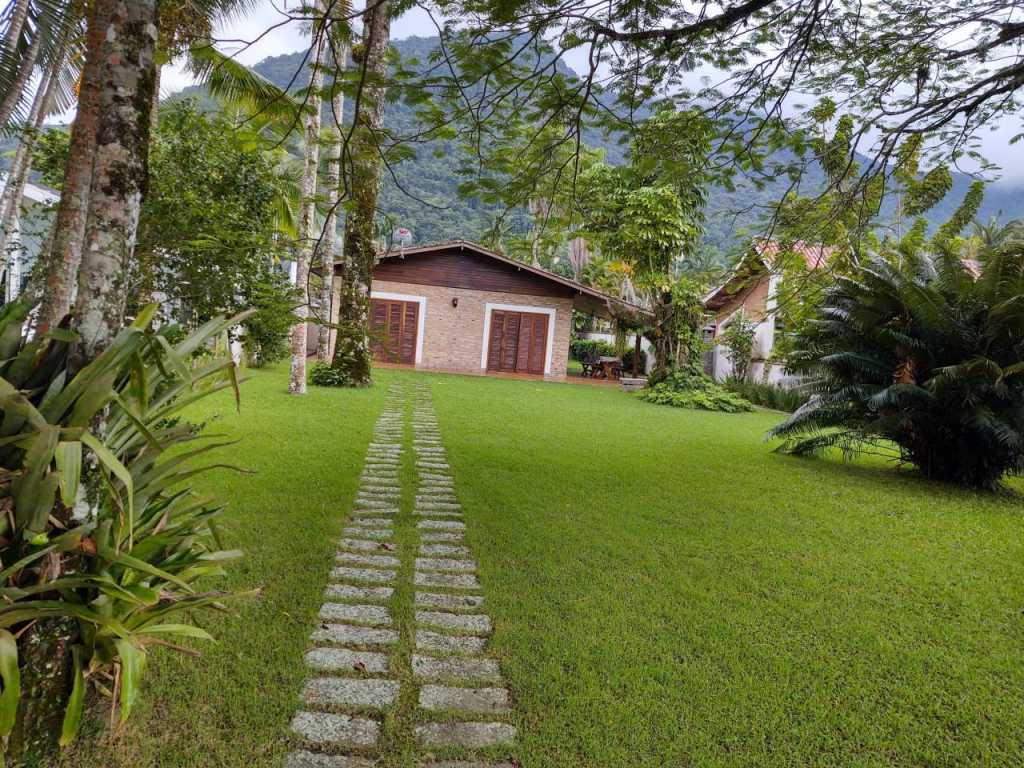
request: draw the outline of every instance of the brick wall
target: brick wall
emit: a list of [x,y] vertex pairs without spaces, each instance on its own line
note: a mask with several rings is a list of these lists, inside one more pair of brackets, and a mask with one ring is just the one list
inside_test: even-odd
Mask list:
[[[481,373],[485,308],[486,303],[555,309],[555,318],[550,377],[560,378],[566,376],[573,301],[568,298],[540,297],[526,295],[384,281],[374,281],[372,288],[373,292],[385,292],[426,298],[422,363],[420,367],[475,373]],[[453,307],[451,301],[458,298],[458,307]]]

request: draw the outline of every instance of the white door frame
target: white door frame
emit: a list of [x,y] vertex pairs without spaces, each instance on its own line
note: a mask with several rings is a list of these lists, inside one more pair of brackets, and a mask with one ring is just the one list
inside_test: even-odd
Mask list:
[[548,323],[544,370],[544,375],[550,375],[551,371],[556,313],[556,308],[546,307],[492,303],[487,302],[485,306],[485,310],[481,362],[481,370],[486,371],[489,348],[491,320],[493,310],[539,314],[544,314],[548,316]]
[[420,296],[405,294],[382,291],[371,290],[370,299],[377,299],[419,303],[417,327],[417,338],[415,356],[415,364],[420,365],[422,361],[426,308],[427,300],[425,296]]

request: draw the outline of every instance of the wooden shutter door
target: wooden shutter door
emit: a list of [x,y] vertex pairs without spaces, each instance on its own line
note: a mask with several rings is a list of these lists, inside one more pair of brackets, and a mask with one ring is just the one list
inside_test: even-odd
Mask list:
[[404,302],[403,313],[403,327],[399,345],[399,361],[404,364],[415,364],[415,355],[417,346],[418,328],[418,316],[419,304],[415,302]]
[[501,342],[500,370],[509,371],[515,371],[516,367],[518,352],[519,335],[521,323],[521,317],[519,313],[511,312],[505,314],[503,331]]
[[529,351],[527,367],[528,373],[545,374],[545,361],[547,348],[548,316],[544,314],[532,314],[531,333],[528,344]]
[[370,315],[370,341],[373,359],[380,361],[385,360],[385,342],[387,327],[388,303],[378,299],[372,299]]

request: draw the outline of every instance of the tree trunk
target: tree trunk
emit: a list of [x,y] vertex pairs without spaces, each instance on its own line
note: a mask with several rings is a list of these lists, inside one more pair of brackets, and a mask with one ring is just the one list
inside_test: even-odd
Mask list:
[[11,232],[17,222],[29,173],[32,165],[32,151],[44,122],[49,113],[57,87],[59,70],[63,63],[65,48],[63,44],[50,69],[44,76],[37,89],[33,103],[21,136],[3,193],[0,197],[0,258],[6,266],[8,260]]
[[[327,166],[325,182],[327,190],[327,219],[325,223],[325,241],[321,249],[322,280],[320,310],[322,316],[317,345],[317,361],[328,362],[330,355],[330,328],[328,324],[332,316],[334,258],[339,249],[340,239],[337,231],[339,202],[344,191],[341,187],[341,165],[344,148],[341,129],[344,105],[344,92],[336,85],[332,94],[331,156]],[[347,66],[348,46],[342,43],[336,52],[335,81]]]
[[347,219],[344,246],[344,275],[340,297],[337,336],[332,366],[340,371],[349,386],[368,386],[371,382],[371,359],[368,335],[369,301],[376,250],[374,239],[374,226],[380,182],[380,160],[377,137],[382,124],[387,72],[387,53],[389,44],[391,5],[390,0],[381,0],[364,11],[363,89],[350,144],[352,209]]
[[21,678],[21,695],[14,727],[3,755],[7,766],[36,765],[50,765],[49,759],[56,750],[68,696],[71,688],[72,647],[79,639],[78,625],[72,619],[47,619],[33,624],[19,639],[18,643]]
[[324,54],[326,46],[326,34],[323,20],[324,0],[317,0],[316,11],[319,19],[313,26],[313,48],[308,103],[311,111],[305,122],[305,144],[300,225],[300,242],[296,252],[296,286],[299,292],[299,305],[296,310],[297,321],[291,330],[291,361],[289,387],[289,394],[306,394],[307,324],[309,316],[309,270],[319,236],[316,226],[316,200],[320,134]]
[[[20,101],[24,91],[29,82],[41,45],[42,37],[38,30],[24,59],[19,64],[19,69],[10,92],[6,94],[0,105],[0,128],[6,126],[15,108]],[[5,52],[13,60],[16,56],[16,48],[25,24],[29,5],[28,0],[18,0],[12,12],[10,23],[4,40]]]
[[61,195],[46,263],[40,265],[41,281],[45,281],[36,332],[44,333],[51,327],[56,327],[70,309],[74,284],[81,258],[92,180],[93,163],[96,146],[96,134],[100,111],[100,90],[103,73],[103,41],[116,0],[96,0],[88,23],[86,59],[82,71],[76,115],[71,131],[69,153]]
[[156,0],[116,0],[104,38],[103,52],[104,70],[101,82],[100,107],[90,198],[75,309],[75,328],[81,337],[75,348],[75,364],[79,366],[93,359],[108,346],[123,324],[125,300],[125,279],[133,252],[142,199],[147,185],[150,114],[155,76],[155,46],[157,34]]

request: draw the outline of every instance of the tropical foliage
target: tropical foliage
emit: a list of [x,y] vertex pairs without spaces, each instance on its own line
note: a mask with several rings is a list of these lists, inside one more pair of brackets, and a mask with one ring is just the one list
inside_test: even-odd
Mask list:
[[[148,650],[154,646],[177,648],[181,639],[211,639],[190,621],[194,608],[218,607],[225,594],[195,587],[198,580],[221,574],[221,563],[239,554],[221,549],[215,526],[220,505],[189,492],[188,479],[217,465],[201,460],[221,443],[180,418],[181,409],[218,390],[237,387],[236,367],[228,360],[208,357],[192,366],[192,355],[244,318],[215,318],[174,345],[169,340],[169,329],[154,330],[150,324],[156,308],[150,305],[95,359],[77,371],[71,353],[77,337],[59,328],[46,337],[26,341],[23,328],[31,306],[17,302],[0,309],[0,404],[5,432],[0,444],[0,537],[0,678],[0,736],[9,737],[8,752],[18,755],[32,735],[21,728],[32,716],[20,692],[49,691],[49,702],[67,703],[59,727],[62,745],[76,738],[88,689],[115,697],[121,722],[129,717],[138,696]],[[47,634],[66,633],[65,656],[34,657]],[[61,675],[70,668],[69,691],[40,684],[40,675]]]
[[1024,247],[1017,240],[981,252],[980,273],[949,252],[917,255],[898,264],[876,256],[836,283],[814,320],[798,335],[789,367],[810,378],[811,401],[773,431],[787,452],[810,455],[836,446],[847,456],[864,451],[882,452],[917,466],[925,476],[982,488],[994,488],[1006,474],[1024,470]]
[[717,384],[698,367],[692,364],[685,367],[672,371],[664,379],[642,391],[638,397],[651,403],[669,406],[732,413],[751,411],[754,407],[741,396]]

